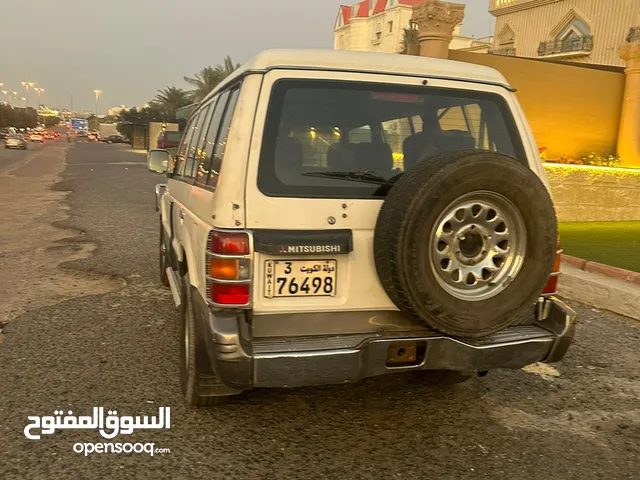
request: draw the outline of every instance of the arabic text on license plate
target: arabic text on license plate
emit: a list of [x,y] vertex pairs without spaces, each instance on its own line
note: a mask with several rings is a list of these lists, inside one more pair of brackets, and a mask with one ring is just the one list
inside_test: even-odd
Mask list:
[[265,267],[265,298],[288,297],[335,296],[336,291],[336,284],[337,260],[331,260],[295,261],[267,260]]

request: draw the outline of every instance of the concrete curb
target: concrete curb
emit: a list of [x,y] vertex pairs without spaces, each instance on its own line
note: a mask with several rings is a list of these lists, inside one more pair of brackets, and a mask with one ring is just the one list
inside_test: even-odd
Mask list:
[[569,300],[574,300],[600,309],[609,311],[635,319],[640,321],[640,285],[598,273],[581,269],[566,262],[561,267],[558,290],[559,295]]
[[627,270],[607,265],[578,258],[562,254],[562,262],[573,267],[583,271],[603,275],[637,285],[640,285],[640,273]]

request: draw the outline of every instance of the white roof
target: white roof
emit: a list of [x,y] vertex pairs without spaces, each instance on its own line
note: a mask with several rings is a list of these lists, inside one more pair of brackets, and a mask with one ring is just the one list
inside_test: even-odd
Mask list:
[[280,50],[266,50],[260,53],[243,65],[230,76],[215,90],[219,90],[239,76],[253,72],[262,72],[276,68],[342,70],[346,71],[369,72],[431,77],[439,77],[494,84],[509,85],[504,76],[495,69],[480,65],[436,58],[388,53],[363,52],[336,50],[321,50],[284,49]]

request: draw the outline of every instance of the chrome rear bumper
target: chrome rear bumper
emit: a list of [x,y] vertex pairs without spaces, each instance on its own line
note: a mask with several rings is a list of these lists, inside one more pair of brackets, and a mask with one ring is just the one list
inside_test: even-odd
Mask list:
[[[240,314],[224,314],[209,312],[208,333],[205,340],[213,369],[223,384],[235,390],[243,390],[255,387],[294,387],[357,382],[363,378],[404,371],[445,369],[472,373],[499,368],[516,369],[537,362],[553,363],[563,358],[573,340],[576,318],[575,312],[557,298],[550,298],[540,308],[547,314],[544,320],[531,319],[531,324],[511,327],[491,336],[480,339],[465,339],[446,336],[429,330],[409,320],[398,312],[350,312],[325,314],[326,323],[335,322],[336,315],[346,325],[366,320],[370,330],[336,335],[256,336],[268,332],[258,322],[274,322],[278,316],[254,316],[250,326]],[[396,366],[388,362],[389,346],[401,342],[416,342],[424,347],[424,355],[419,363],[408,366]],[[316,314],[293,315],[296,325],[305,326],[312,332],[320,317]]]

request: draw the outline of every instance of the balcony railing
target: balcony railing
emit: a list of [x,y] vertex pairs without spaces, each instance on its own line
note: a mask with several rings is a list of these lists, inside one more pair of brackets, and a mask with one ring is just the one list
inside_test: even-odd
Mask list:
[[640,27],[632,27],[629,32],[626,39],[627,43],[633,43],[640,42]]
[[489,49],[489,53],[495,55],[512,56],[516,56],[516,49],[512,47],[503,47],[505,48],[501,48],[490,50]]
[[561,41],[541,42],[538,49],[538,55],[541,56],[557,55],[562,54],[579,54],[591,52],[593,48],[593,36],[585,36],[583,37]]

